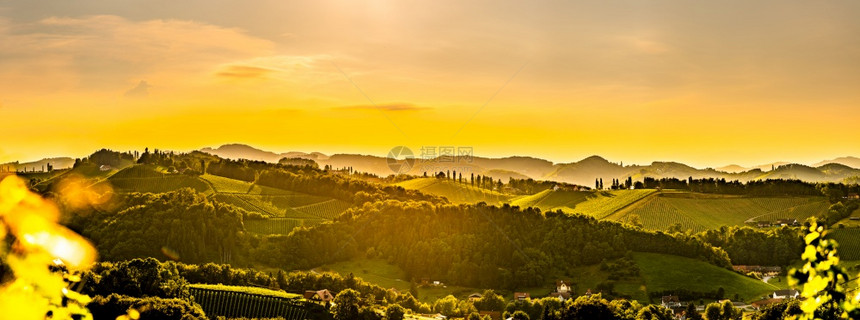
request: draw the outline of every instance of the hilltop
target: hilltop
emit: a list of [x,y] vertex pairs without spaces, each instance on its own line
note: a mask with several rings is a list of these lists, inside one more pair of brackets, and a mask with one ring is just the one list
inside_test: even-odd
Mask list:
[[[860,158],[852,157],[843,157],[808,165],[785,162],[777,162],[750,167],[731,165],[718,168],[696,168],[679,162],[669,161],[656,161],[646,165],[625,165],[620,162],[613,162],[596,155],[590,156],[578,161],[566,163],[554,163],[548,160],[525,156],[516,156],[497,158],[491,158],[475,156],[463,157],[423,157],[418,150],[413,150],[416,161],[409,171],[404,173],[420,176],[426,173],[457,171],[466,174],[478,174],[504,180],[529,178],[593,186],[597,178],[605,180],[648,177],[657,178],[709,178],[745,181],[769,179],[798,179],[811,182],[840,182],[860,176]],[[205,148],[200,151],[230,159],[247,159],[276,163],[283,158],[298,158],[314,160],[320,167],[345,168],[350,167],[357,171],[384,177],[395,173],[388,165],[388,158],[379,156],[356,154],[334,154],[330,156],[317,152],[293,152],[279,153],[266,151],[242,144],[228,144],[214,149]]]

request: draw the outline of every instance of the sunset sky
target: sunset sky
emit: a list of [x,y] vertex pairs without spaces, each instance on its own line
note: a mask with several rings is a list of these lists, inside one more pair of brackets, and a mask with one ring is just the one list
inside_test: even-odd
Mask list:
[[670,159],[696,166],[751,165],[780,161],[811,163],[840,156],[860,156],[860,1],[557,1],[535,2],[481,1],[300,1],[150,0],[0,1],[0,162],[34,160],[50,156],[84,156],[102,147],[118,150],[153,148],[183,151],[230,143],[244,143],[268,150],[385,155],[392,146],[472,146],[477,156],[531,155],[563,163],[595,154],[628,164]]

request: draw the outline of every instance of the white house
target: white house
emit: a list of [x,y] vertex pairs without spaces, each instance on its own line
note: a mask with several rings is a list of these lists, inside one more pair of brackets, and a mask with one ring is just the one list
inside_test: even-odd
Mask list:
[[778,290],[773,292],[772,297],[772,298],[777,299],[797,299],[800,293],[796,290],[790,289],[786,289],[784,290]]

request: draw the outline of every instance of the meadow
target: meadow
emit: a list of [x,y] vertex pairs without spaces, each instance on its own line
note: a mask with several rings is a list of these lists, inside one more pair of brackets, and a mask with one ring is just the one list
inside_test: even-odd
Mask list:
[[249,219],[245,221],[245,227],[250,232],[262,234],[287,234],[295,228],[301,226],[312,226],[337,217],[352,205],[341,200],[257,185],[253,183],[210,174],[198,176],[168,173],[165,168],[152,165],[135,165],[113,173],[106,180],[117,192],[168,192],[183,188],[190,188],[208,195],[218,201],[238,207],[251,212],[257,212],[270,219]]
[[680,224],[682,230],[690,229],[696,232],[724,226],[736,226],[759,221],[774,221],[778,219],[796,219],[801,222],[807,218],[825,212],[829,206],[828,202],[822,197],[746,197],[691,193],[687,192],[660,193],[659,194],[609,216],[608,219],[621,222],[631,222],[632,217],[637,215],[644,228],[658,230],[665,230],[674,224]]

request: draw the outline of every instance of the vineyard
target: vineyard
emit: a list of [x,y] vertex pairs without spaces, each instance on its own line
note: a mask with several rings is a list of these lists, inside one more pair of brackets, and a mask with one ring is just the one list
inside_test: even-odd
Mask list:
[[148,192],[157,193],[174,191],[183,188],[191,188],[198,192],[207,193],[212,191],[208,184],[196,177],[176,174],[177,175],[166,175],[162,177],[148,178],[118,178],[110,177],[108,180],[115,190],[122,192]]
[[252,183],[234,179],[227,178],[215,175],[206,174],[201,176],[201,178],[209,182],[215,190],[216,192],[223,193],[247,193],[251,190],[253,185]]
[[825,199],[817,197],[765,197],[751,198],[732,196],[699,195],[692,193],[665,193],[649,199],[607,217],[608,219],[628,223],[633,215],[637,215],[645,228],[657,230],[664,230],[670,226],[677,223],[681,224],[682,229],[690,229],[698,231],[726,226],[743,225],[747,222],[762,221],[773,221],[779,219],[793,218],[802,221],[811,216],[826,212],[828,204]]
[[846,260],[860,260],[860,228],[845,228],[843,229],[832,229],[828,235],[828,238],[836,240],[839,245],[837,249],[841,259]]
[[271,218],[269,219],[260,219],[248,220],[244,221],[245,229],[250,232],[269,235],[270,234],[288,234],[297,227],[304,226],[311,226],[319,224],[325,221],[324,219],[306,219],[284,218]]
[[335,199],[330,200],[310,205],[294,208],[295,210],[318,218],[327,219],[334,219],[349,208],[351,206],[349,203]]
[[418,190],[422,192],[445,197],[452,203],[458,204],[465,203],[473,203],[484,202],[490,204],[499,204],[508,200],[510,196],[502,193],[473,186],[467,182],[461,183],[446,179],[428,178],[418,178],[405,181],[395,184],[406,189]]
[[561,210],[568,213],[578,213],[592,216],[599,219],[604,218],[619,210],[636,202],[654,193],[656,190],[626,190],[604,191],[587,191],[545,190],[534,195],[517,198],[510,203],[522,207],[537,207],[544,211]]
[[300,296],[272,290],[250,287],[239,287],[219,285],[204,285],[196,284],[189,286],[190,291],[195,300],[202,308],[207,316],[211,318],[219,317],[234,318],[281,318],[295,320],[306,319],[308,303],[302,300]]

